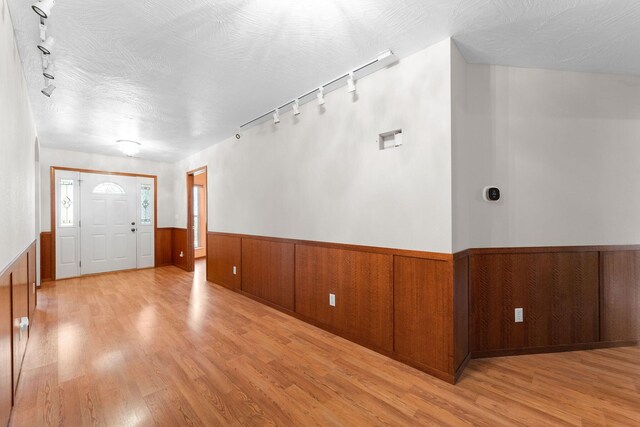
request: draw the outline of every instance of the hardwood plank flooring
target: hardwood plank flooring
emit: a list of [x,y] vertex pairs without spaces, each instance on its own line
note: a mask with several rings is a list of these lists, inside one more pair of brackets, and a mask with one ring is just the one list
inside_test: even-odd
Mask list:
[[44,284],[38,294],[38,305],[22,371],[11,424],[15,426],[63,425],[68,426],[101,425],[125,426],[148,425],[330,425],[487,425],[640,425],[640,347],[472,360],[457,386],[453,386],[205,280],[205,264],[197,261],[195,273],[187,273],[173,266],[135,272],[116,273]]

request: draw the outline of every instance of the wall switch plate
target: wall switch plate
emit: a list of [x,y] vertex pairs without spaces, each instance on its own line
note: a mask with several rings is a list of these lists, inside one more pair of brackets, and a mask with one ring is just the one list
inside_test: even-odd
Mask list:
[[523,308],[516,308],[515,311],[515,322],[517,323],[521,323],[524,321]]
[[235,266],[233,266],[233,275],[236,275],[237,273],[237,267]]
[[331,293],[329,295],[329,305],[335,307],[336,305],[336,299],[335,294]]

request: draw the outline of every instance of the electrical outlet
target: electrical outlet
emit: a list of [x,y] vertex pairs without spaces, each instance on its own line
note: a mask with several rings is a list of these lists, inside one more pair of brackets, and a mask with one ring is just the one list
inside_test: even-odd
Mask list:
[[337,306],[336,305],[336,299],[335,294],[331,293],[329,295],[329,305],[333,307]]
[[182,250],[179,255],[181,258],[184,257],[184,253]]
[[233,275],[236,275],[237,274],[237,270],[236,266],[233,266]]
[[518,323],[522,323],[524,320],[523,308],[515,308],[515,322]]

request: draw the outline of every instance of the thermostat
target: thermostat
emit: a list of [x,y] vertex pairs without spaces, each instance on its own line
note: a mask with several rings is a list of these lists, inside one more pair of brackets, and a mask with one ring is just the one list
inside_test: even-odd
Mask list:
[[488,186],[490,187],[485,187],[483,191],[483,196],[486,201],[494,202],[499,200],[501,196],[499,188],[498,188],[494,186]]

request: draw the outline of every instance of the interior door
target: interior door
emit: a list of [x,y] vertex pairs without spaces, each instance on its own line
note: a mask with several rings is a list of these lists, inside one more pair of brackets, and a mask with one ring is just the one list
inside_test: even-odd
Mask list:
[[55,194],[56,224],[52,224],[56,231],[56,279],[75,277],[79,275],[80,237],[79,228],[80,208],[79,173],[74,171],[56,170],[55,177]]
[[137,262],[136,209],[137,193],[136,178],[127,176],[81,173],[81,274],[90,274],[136,268]]
[[155,245],[154,241],[155,229],[155,208],[155,197],[154,178],[140,177],[137,180],[137,189],[138,193],[137,202],[137,220],[136,224],[137,230],[137,268],[145,268],[154,267],[155,261]]

